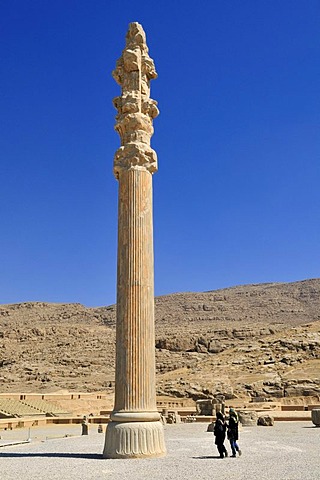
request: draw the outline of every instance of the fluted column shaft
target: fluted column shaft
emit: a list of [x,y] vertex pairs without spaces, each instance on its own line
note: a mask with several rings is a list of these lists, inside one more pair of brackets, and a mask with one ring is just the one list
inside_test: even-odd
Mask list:
[[127,170],[122,170],[119,175],[118,240],[117,308],[117,342],[116,365],[117,377],[114,412],[127,411],[156,411],[155,396],[154,319],[153,239],[152,204],[152,174],[143,167],[133,167]]

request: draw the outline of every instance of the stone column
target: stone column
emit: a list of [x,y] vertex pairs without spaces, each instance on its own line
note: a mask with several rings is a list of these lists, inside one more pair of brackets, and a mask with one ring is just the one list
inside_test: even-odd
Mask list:
[[131,23],[126,38],[126,45],[113,73],[113,77],[122,87],[122,95],[114,99],[114,105],[118,111],[116,127],[121,139],[121,146],[115,154],[114,165],[114,173],[119,182],[118,227],[117,313],[115,405],[107,429],[103,457],[108,458],[128,458],[161,456],[165,454],[163,427],[156,406],[155,379],[154,294],[152,195],[152,175],[157,169],[157,156],[150,146],[150,140],[153,133],[152,121],[159,113],[156,102],[150,98],[150,80],[157,77],[153,61],[149,56],[144,30],[139,23]]

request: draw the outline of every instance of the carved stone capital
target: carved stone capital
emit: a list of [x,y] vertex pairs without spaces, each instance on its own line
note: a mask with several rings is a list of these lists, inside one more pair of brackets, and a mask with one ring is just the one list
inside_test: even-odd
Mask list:
[[135,142],[150,145],[150,138],[153,133],[153,128],[150,116],[139,112],[136,113],[120,114],[117,117],[118,122],[115,126],[116,131],[119,133],[121,140],[121,144],[124,145]]
[[143,143],[131,143],[121,147],[115,152],[114,163],[114,173],[117,179],[119,178],[119,174],[121,170],[127,170],[131,168],[136,167],[144,168],[151,173],[157,172],[157,156],[155,151],[149,146]]
[[114,164],[114,171],[117,178],[120,170],[124,168],[128,169],[135,166],[143,167],[152,173],[157,170],[157,160],[155,152],[150,148],[150,140],[153,134],[153,119],[157,117],[159,113],[156,101],[150,98],[150,80],[157,77],[153,60],[149,57],[145,33],[141,25],[135,22],[130,24],[126,39],[126,46],[116,64],[116,68],[113,72],[113,77],[122,88],[121,95],[114,99],[113,103],[117,111],[115,130],[120,134],[121,146],[115,155]]

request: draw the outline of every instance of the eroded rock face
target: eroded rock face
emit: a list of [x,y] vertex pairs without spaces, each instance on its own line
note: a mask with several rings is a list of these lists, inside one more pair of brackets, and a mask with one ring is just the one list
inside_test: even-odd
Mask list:
[[311,396],[318,396],[320,393],[320,380],[297,379],[293,379],[284,383],[284,397]]
[[[313,398],[316,404],[320,399],[320,280],[310,280],[291,284],[273,284],[238,287],[215,292],[177,294],[156,298],[156,342],[157,394],[175,396],[194,400],[212,398],[220,394],[225,396],[226,400],[238,397],[255,401],[264,401],[283,398],[287,403],[297,396],[303,399]],[[79,304],[51,304],[38,302],[0,306],[0,391],[45,391],[63,389],[93,391],[114,388],[115,326],[115,306],[87,308]]]

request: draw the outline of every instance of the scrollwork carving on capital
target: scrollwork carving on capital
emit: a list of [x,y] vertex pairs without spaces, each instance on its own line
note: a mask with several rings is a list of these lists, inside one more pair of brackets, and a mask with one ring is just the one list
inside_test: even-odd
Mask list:
[[149,81],[151,79],[156,79],[158,75],[155,69],[155,65],[153,59],[148,55],[143,55],[141,60],[142,74],[146,75]]
[[138,46],[132,50],[126,48],[123,52],[123,61],[124,67],[127,72],[130,72],[139,70],[141,63],[141,51],[139,47]]
[[127,143],[141,142],[150,145],[150,139],[153,133],[153,128],[152,121],[149,115],[138,112],[135,113],[123,114],[117,114],[117,122],[115,126],[115,130],[119,133],[121,140],[122,145],[125,145]]
[[157,172],[157,156],[155,151],[150,147],[142,143],[133,143],[122,146],[116,151],[114,159],[114,173],[117,179],[119,175],[122,170],[128,170],[136,167],[143,168],[147,170],[151,173]]
[[126,38],[126,46],[116,64],[116,68],[113,72],[113,77],[122,87],[121,95],[112,100],[117,112],[115,130],[120,134],[121,146],[116,153],[114,163],[114,171],[117,177],[120,170],[136,167],[144,168],[152,173],[157,170],[157,156],[150,146],[150,140],[153,133],[153,119],[157,117],[159,113],[156,101],[150,98],[150,81],[157,77],[154,61],[149,57],[145,33],[141,25],[137,23],[131,23]]
[[160,113],[158,108],[157,105],[157,101],[150,99],[150,98],[144,101],[143,101],[141,109],[143,113],[147,115],[152,119],[156,118],[159,114]]
[[122,104],[122,97],[120,96],[113,98],[113,103],[114,107],[119,111],[117,112],[121,112]]
[[118,110],[119,115],[127,113],[132,113],[139,112],[139,91],[131,91],[125,93],[121,96],[120,97],[116,97],[113,99],[113,103],[114,107]]
[[112,71],[112,75],[115,81],[120,85],[122,85],[123,81],[124,71],[123,58],[121,57],[117,60],[116,64],[116,68]]

